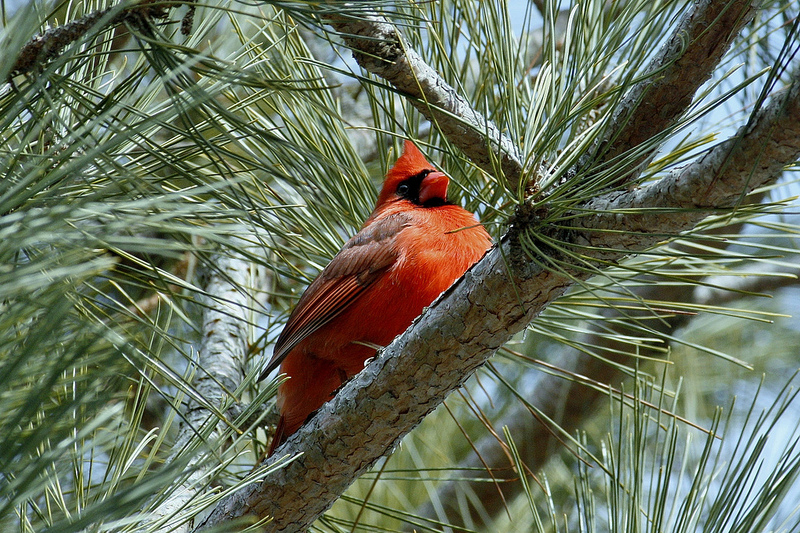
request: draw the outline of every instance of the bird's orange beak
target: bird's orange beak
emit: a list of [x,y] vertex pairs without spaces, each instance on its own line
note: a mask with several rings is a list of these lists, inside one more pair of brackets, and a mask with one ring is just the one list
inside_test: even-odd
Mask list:
[[419,198],[420,203],[424,204],[433,199],[439,199],[446,202],[447,194],[447,190],[449,183],[449,178],[442,172],[435,171],[427,175],[422,181],[420,185]]

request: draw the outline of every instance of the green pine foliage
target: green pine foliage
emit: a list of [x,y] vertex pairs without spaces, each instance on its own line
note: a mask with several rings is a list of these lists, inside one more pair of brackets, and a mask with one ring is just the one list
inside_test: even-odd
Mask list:
[[[405,138],[413,138],[452,178],[452,199],[476,213],[496,239],[522,200],[545,209],[539,225],[561,225],[576,215],[575,207],[613,186],[641,153],[633,151],[588,172],[568,173],[607,131],[619,103],[689,5],[682,1],[652,0],[518,3],[451,0],[439,2],[322,3],[310,2],[214,2],[197,4],[188,36],[179,30],[186,6],[170,6],[167,18],[142,18],[111,27],[106,23],[126,6],[106,3],[28,2],[11,14],[4,3],[0,50],[11,59],[38,33],[108,7],[111,11],[33,72],[10,78],[13,61],[1,63],[0,148],[0,530],[25,531],[169,531],[212,509],[224,495],[269,474],[257,464],[269,442],[269,415],[278,382],[255,383],[268,348],[305,286],[357,229],[372,209],[377,185]],[[311,530],[315,531],[441,531],[451,527],[476,531],[797,531],[797,476],[796,325],[786,316],[797,312],[790,293],[796,261],[795,174],[790,167],[783,182],[736,209],[716,213],[687,235],[664,235],[663,245],[600,271],[559,300],[372,470],[360,479]],[[482,171],[387,83],[360,70],[325,20],[331,16],[359,16],[369,8],[386,13],[424,60],[517,144],[535,191]],[[765,7],[739,37],[684,117],[637,150],[660,150],[632,188],[681,167],[740,126],[767,91],[782,86],[795,58],[797,5],[777,0]],[[218,430],[224,407],[212,405],[210,420],[179,448],[179,425],[187,404],[199,400],[192,381],[202,373],[196,358],[209,296],[200,272],[215,271],[217,254],[243,257],[266,273],[253,302],[249,363],[235,391],[239,410]],[[527,399],[537,382],[561,373],[548,364],[571,352],[606,361],[628,380],[604,385],[568,373],[561,377],[605,394],[602,408],[587,407],[582,433],[562,430]],[[544,469],[528,467],[523,456],[530,424],[545,424],[560,440]],[[465,464],[486,438],[504,448],[511,476]],[[726,286],[729,279],[769,278],[761,288],[741,288],[712,299],[671,297]],[[188,486],[196,496],[166,517],[155,519],[154,511]],[[483,488],[505,494],[501,506],[484,506]],[[462,483],[459,501],[442,501],[443,487]],[[581,259],[581,252],[551,240],[543,244]],[[463,510],[457,524],[441,510],[449,505]],[[512,427],[521,405],[530,423]],[[522,236],[531,253],[543,242]],[[659,327],[678,316],[677,329]],[[763,294],[781,296],[765,304]]]

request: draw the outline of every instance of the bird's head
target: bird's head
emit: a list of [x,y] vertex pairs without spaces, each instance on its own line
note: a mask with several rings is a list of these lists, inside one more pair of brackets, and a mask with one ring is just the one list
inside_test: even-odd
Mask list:
[[406,200],[423,207],[432,207],[446,204],[449,179],[445,174],[436,170],[432,164],[427,161],[423,155],[411,141],[406,140],[404,144],[404,151],[393,166],[388,172],[384,182],[376,205],[376,209],[390,202]]

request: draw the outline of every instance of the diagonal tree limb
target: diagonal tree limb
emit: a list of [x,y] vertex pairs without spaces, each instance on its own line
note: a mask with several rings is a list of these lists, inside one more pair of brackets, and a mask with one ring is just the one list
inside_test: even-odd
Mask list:
[[[400,440],[464,381],[515,333],[519,332],[551,302],[578,280],[589,278],[591,271],[567,256],[558,258],[567,275],[557,274],[542,267],[554,258],[541,255],[532,260],[519,244],[516,237],[530,230],[522,217],[505,238],[432,305],[429,310],[368,365],[267,461],[272,463],[285,454],[302,456],[258,485],[246,488],[223,501],[200,526],[199,530],[241,516],[273,517],[266,531],[302,531],[324,512],[360,474],[399,444]],[[646,187],[629,192],[616,192],[594,200],[586,208],[591,214],[577,219],[570,228],[550,228],[551,238],[581,248],[584,260],[612,262],[660,243],[666,233],[674,235],[691,229],[711,211],[735,205],[742,195],[776,180],[782,167],[795,161],[800,153],[800,73],[795,73],[790,87],[774,96],[735,137],[719,144],[692,164]],[[644,211],[636,214],[625,214],[629,208]]]
[[[44,32],[35,36],[22,48],[9,72],[9,79],[19,75],[27,74],[42,68],[50,61],[61,55],[67,47],[77,42],[94,29],[113,28],[124,23],[140,24],[143,19],[163,19],[167,17],[168,9],[165,5],[151,0],[145,0],[130,7],[117,6],[91,12],[76,20],[48,29]],[[190,12],[184,19],[182,28],[191,29],[191,19],[194,13],[194,0],[186,0],[190,7]]]
[[[597,346],[606,361],[568,345],[553,358],[548,353],[548,365],[562,370],[560,375],[530,370],[524,380],[533,384],[532,392],[525,401],[559,426],[559,430],[573,434],[608,398],[608,391],[563,378],[567,375],[589,376],[595,382],[615,384],[628,378],[625,372],[610,362],[625,364],[631,348],[608,334],[608,330],[623,335],[631,335],[631,321],[640,316],[651,317],[652,313],[644,309],[639,312],[628,310],[625,317],[619,309],[607,308],[602,313],[605,318],[623,320],[619,322],[603,321],[604,332],[596,328],[576,341],[577,346]],[[452,524],[471,524],[471,529],[491,531],[491,519],[504,511],[504,500],[511,501],[523,488],[521,483],[503,483],[518,479],[519,475],[504,448],[493,435],[488,434],[476,443],[476,452],[458,463],[464,471],[459,480],[445,483],[438,492],[436,499],[439,505],[429,502],[422,506],[415,514],[429,519]],[[786,265],[750,277],[739,276],[711,277],[706,283],[720,287],[680,285],[645,285],[632,289],[633,295],[643,301],[652,300],[721,305],[754,293],[772,291],[798,283],[797,275],[800,265]],[[515,435],[523,435],[516,441],[521,460],[532,471],[538,471],[562,446],[552,430],[532,417],[527,406],[520,402],[493,426],[506,427]],[[649,322],[648,330],[661,335],[672,335],[692,319],[692,315],[678,313]],[[474,469],[476,477],[485,478],[487,465],[500,483],[501,495],[496,484],[481,482],[472,484],[467,478]],[[663,352],[639,345],[636,352],[641,356],[663,358]]]
[[[620,342],[610,332],[622,335],[639,334],[631,323],[639,317],[652,318],[653,313],[643,308],[638,310],[607,308],[601,313],[606,320],[576,341],[576,346],[596,346],[606,361],[570,346],[565,346],[548,365],[562,370],[560,375],[535,371],[529,372],[525,379],[531,385],[532,394],[525,400],[566,433],[574,433],[608,398],[608,390],[602,390],[565,379],[564,375],[590,376],[594,382],[613,384],[626,380],[630,375],[612,363],[626,364],[630,346]],[[471,524],[471,529],[490,529],[493,516],[502,513],[506,501],[513,499],[523,488],[520,483],[502,483],[518,479],[518,474],[507,452],[494,435],[488,434],[475,445],[476,452],[459,463],[464,472],[459,480],[447,482],[439,489],[436,500],[439,505],[429,502],[419,508],[415,514],[429,519],[452,524]],[[699,305],[721,306],[748,296],[774,292],[784,287],[797,285],[800,267],[794,257],[781,264],[761,266],[756,274],[746,267],[738,274],[710,277],[700,286],[682,284],[644,285],[630,289],[631,295],[643,301],[690,302]],[[525,404],[519,402],[503,419],[494,423],[495,427],[507,426],[513,434],[525,436],[516,440],[521,459],[530,471],[538,471],[562,445],[548,427],[535,421]],[[648,331],[665,338],[665,347],[671,335],[688,324],[694,315],[676,313],[648,322]],[[494,478],[502,484],[472,483],[468,479],[472,470],[480,471],[488,467],[492,469]],[[638,345],[637,355],[655,358],[663,357],[663,347]],[[713,229],[706,235],[739,234],[744,225],[740,223]],[[727,248],[733,240],[713,240],[708,245],[717,248]],[[761,192],[747,197],[750,204],[761,202],[767,193]],[[481,472],[476,477],[486,477]]]
[[[436,121],[447,135],[468,154],[485,152],[487,157],[475,161],[490,172],[494,170],[493,159],[498,155],[486,152],[483,133],[488,131],[490,139],[497,141],[497,129],[476,113],[412,51],[404,47],[401,38],[394,27],[376,16],[361,20],[334,25],[338,30],[348,34],[345,38],[350,46],[356,50],[356,58],[363,67],[395,84],[397,88],[413,97],[414,104],[429,118]],[[647,95],[656,101],[667,92],[674,98],[674,81],[687,79],[687,70],[693,73],[688,78],[695,82],[695,86],[683,87],[686,97],[677,100],[676,105],[662,109],[662,122],[650,120],[650,109],[638,110],[637,105],[645,100],[644,95],[649,89],[649,82],[641,84],[625,98],[630,105],[625,114],[617,114],[611,130],[616,142],[613,146],[620,153],[655,134],[659,133],[682,114],[691,102],[697,87],[708,78],[728,45],[751,13],[751,3],[734,2],[722,9],[730,15],[738,7],[744,6],[749,13],[733,15],[735,31],[725,22],[715,25],[716,30],[728,31],[725,40],[703,27],[710,20],[719,20],[719,12],[712,9],[721,6],[721,2],[701,2],[698,9],[685,19],[680,31],[692,35],[692,30],[701,35],[690,39],[689,51],[707,53],[709,49],[719,51],[702,62],[697,61],[687,52],[681,61],[680,53],[687,51],[666,45],[657,59],[662,63],[657,66],[673,76],[662,74],[661,90]],[[521,171],[513,158],[503,160],[504,173],[512,184]],[[714,45],[710,48],[701,36],[711,37]],[[444,106],[447,112],[436,111],[435,106]],[[616,153],[610,150],[605,156],[612,157]],[[466,123],[472,127],[464,129]],[[646,126],[653,126],[648,132]],[[476,131],[478,135],[469,136]],[[448,124],[454,125],[448,130]]]
[[[627,93],[615,112],[607,135],[596,151],[582,158],[581,165],[607,162],[657,135],[676,121],[691,103],[696,90],[707,80],[735,36],[752,17],[757,4],[753,2],[705,2],[697,2],[648,67],[648,76]],[[567,431],[575,430],[585,417],[589,416],[595,403],[606,396],[600,391],[583,387],[554,376],[541,375],[530,401]],[[427,505],[420,510],[420,515],[455,522],[463,518],[470,522],[484,525],[486,513],[474,506],[468,506],[469,517],[460,516],[463,510],[447,503],[459,501],[457,493],[468,489],[471,493],[469,499],[485,509],[502,509],[502,497],[493,485],[480,484],[469,487],[454,482],[444,486],[438,498],[445,506],[444,515],[436,512],[433,505]],[[618,381],[624,377],[621,371],[585,353],[574,351],[562,356],[556,365],[568,371],[590,376],[601,382]],[[534,470],[541,467],[555,444],[553,434],[540,424],[526,430],[526,441],[520,443],[525,463]],[[712,292],[716,301],[721,297],[718,291],[701,290],[697,295],[691,287],[671,286],[666,288],[643,287],[637,293],[641,298],[674,301],[709,298]],[[509,467],[508,456],[492,437],[488,437],[479,443],[479,456],[472,456],[468,467],[485,468],[484,462],[497,469]],[[589,345],[604,345],[608,348],[606,357],[617,360],[622,358],[609,355],[626,348],[599,334],[589,335],[581,343]],[[686,316],[677,315],[656,323],[654,327],[665,333],[675,330],[686,321]],[[527,408],[522,406],[508,417],[512,424],[528,423]],[[624,179],[634,179],[650,159],[647,153]],[[751,288],[758,291],[759,282],[772,284],[776,278],[761,277]],[[784,277],[780,279],[791,283],[791,278]],[[736,294],[727,291],[727,299]]]
[[[644,78],[626,94],[610,122],[605,138],[592,153],[581,159],[580,167],[595,166],[609,161],[662,133],[677,121],[690,106],[698,88],[710,78],[720,60],[742,28],[753,18],[759,0],[699,0],[685,16],[646,70]],[[369,14],[359,17],[340,17],[331,21],[331,25],[339,32],[362,68],[386,80],[409,97],[409,101],[427,118],[436,124],[452,143],[464,152],[481,168],[496,176],[499,169],[512,190],[516,190],[524,170],[516,146],[494,124],[479,113],[432,69],[404,40],[395,26],[378,14]],[[623,180],[633,180],[645,166],[652,154],[646,154]]]
[[[243,293],[241,287],[253,287],[254,280],[265,274],[252,261],[230,250],[226,253],[218,253],[209,258],[202,268],[200,275],[202,286],[208,296],[203,313],[203,339],[198,351],[197,366],[199,370],[192,383],[192,393],[180,422],[172,457],[178,457],[185,453],[185,448],[215,441],[208,433],[217,434],[221,424],[220,415],[233,407],[238,399],[234,394],[242,380],[246,361],[249,354],[249,331],[255,300],[252,293]],[[169,522],[173,515],[180,516],[180,510],[187,506],[203,489],[210,472],[203,465],[205,454],[195,454],[187,469],[192,472],[181,483],[180,487],[170,491],[171,496],[153,511],[154,522],[163,522],[161,530],[178,533],[188,531],[190,526],[186,522],[179,525]]]
[[415,107],[432,122],[436,123],[449,140],[471,158],[475,164],[487,172],[504,178],[512,190],[516,190],[523,172],[520,155],[515,144],[492,123],[477,111],[409,46],[395,26],[378,14],[367,14],[357,17],[337,17],[330,22],[353,52],[354,57],[362,68],[388,81],[404,94]]
[[[627,249],[640,242],[640,236],[652,232],[653,228],[673,227],[676,223],[690,227],[703,217],[735,206],[745,194],[767,183],[775,181],[785,166],[795,161],[800,140],[800,83],[795,72],[791,86],[775,94],[769,105],[761,109],[749,123],[741,128],[736,136],[718,145],[684,168],[673,170],[670,175],[649,186],[627,192],[614,192],[588,202],[584,207],[588,215],[578,218],[573,229],[579,232],[575,242],[591,247],[598,246],[610,248],[610,252],[597,254],[598,260],[606,256],[613,261],[616,255],[615,249]],[[632,214],[629,210],[651,210]]]
[[[645,70],[642,80],[627,92],[620,103],[616,105],[605,137],[594,150],[584,155],[579,166],[584,167],[590,165],[594,168],[611,161],[666,131],[673,126],[692,104],[697,91],[712,75],[723,56],[742,29],[753,18],[761,0],[700,0],[684,15],[676,28]],[[641,157],[636,164],[631,165],[629,173],[618,181],[617,185],[635,179],[648,164],[655,149]]]
[[107,25],[112,27],[121,24],[128,16],[126,12],[111,8],[92,12],[79,19],[60,26],[50,28],[43,33],[35,36],[23,47],[10,70],[9,77],[26,74],[42,66],[62,53],[64,48],[75,42],[86,34],[97,24],[106,19]]

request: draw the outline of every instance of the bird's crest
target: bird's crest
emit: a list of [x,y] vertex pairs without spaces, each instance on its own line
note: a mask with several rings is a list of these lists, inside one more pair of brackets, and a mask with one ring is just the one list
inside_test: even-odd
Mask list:
[[419,174],[424,171],[435,171],[435,168],[411,141],[407,140],[404,143],[404,151],[387,173],[378,200],[376,204],[376,208],[381,206],[393,197],[396,193],[398,185],[405,180]]

